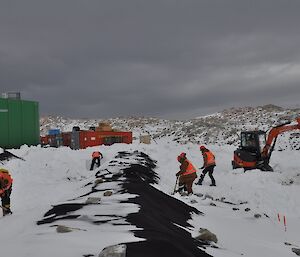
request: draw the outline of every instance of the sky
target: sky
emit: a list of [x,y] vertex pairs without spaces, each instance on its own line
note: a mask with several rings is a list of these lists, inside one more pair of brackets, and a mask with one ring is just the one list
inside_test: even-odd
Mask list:
[[125,0],[25,0],[0,0],[0,92],[20,91],[23,99],[39,101],[41,115],[59,115],[76,118],[107,118],[133,116],[144,116],[185,119],[220,111],[228,107],[251,106],[274,104],[286,107],[299,107],[300,89],[300,35],[299,31],[300,17],[300,0],[266,0],[252,1],[230,0],[223,1],[217,0]]

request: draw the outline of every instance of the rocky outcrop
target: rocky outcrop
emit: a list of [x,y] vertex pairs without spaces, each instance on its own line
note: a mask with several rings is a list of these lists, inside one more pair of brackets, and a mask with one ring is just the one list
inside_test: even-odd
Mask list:
[[[198,143],[223,145],[225,144],[238,145],[240,132],[244,130],[254,130],[256,129],[267,130],[274,126],[284,123],[289,120],[293,120],[300,115],[300,109],[287,109],[269,104],[263,106],[253,107],[230,108],[214,114],[203,116],[188,120],[169,120],[154,118],[139,117],[115,118],[107,120],[112,127],[127,131],[133,131],[133,135],[136,139],[142,134],[150,135],[153,140],[165,138],[181,143],[185,143],[189,142]],[[51,116],[41,118],[41,135],[46,134],[49,128],[59,128],[63,131],[71,131],[73,126],[78,126],[83,129],[87,129],[98,124],[102,120],[75,120],[59,117],[52,117]],[[296,149],[300,150],[299,135],[288,132],[279,137],[275,150]]]

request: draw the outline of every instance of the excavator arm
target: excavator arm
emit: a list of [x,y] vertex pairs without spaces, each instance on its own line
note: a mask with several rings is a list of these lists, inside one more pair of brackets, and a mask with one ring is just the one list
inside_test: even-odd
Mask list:
[[264,147],[262,152],[262,156],[263,160],[268,164],[272,153],[275,146],[278,135],[288,131],[299,129],[300,129],[300,117],[296,118],[297,124],[293,125],[286,125],[291,123],[291,122],[283,124],[279,126],[272,128],[269,133],[266,141],[266,145]]

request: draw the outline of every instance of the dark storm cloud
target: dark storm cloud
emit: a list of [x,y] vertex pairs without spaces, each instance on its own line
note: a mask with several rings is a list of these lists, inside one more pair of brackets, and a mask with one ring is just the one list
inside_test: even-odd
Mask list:
[[230,1],[208,0],[204,1],[198,0],[173,1],[169,0],[133,1],[67,0],[39,1],[7,1],[1,0],[0,5],[0,80],[1,91],[21,91],[24,98],[39,100],[42,114],[55,114],[76,117],[108,117],[137,115],[176,118],[192,117],[234,106],[249,105],[259,105],[270,103],[287,106],[297,105],[300,94],[299,84],[300,74],[300,35],[299,31],[300,17],[300,1],[292,0]]

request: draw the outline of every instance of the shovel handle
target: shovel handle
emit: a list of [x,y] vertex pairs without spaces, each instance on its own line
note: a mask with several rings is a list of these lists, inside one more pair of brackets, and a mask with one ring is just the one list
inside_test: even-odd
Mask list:
[[180,176],[177,176],[174,189],[173,194],[175,194],[176,189],[179,177]]

